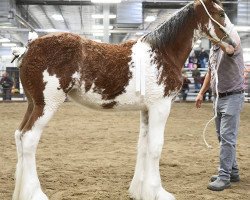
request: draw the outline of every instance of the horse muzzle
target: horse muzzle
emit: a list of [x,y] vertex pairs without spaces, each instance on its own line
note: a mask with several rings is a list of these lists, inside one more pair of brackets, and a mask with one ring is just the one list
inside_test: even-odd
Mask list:
[[224,38],[223,38],[219,44],[219,45],[226,54],[230,56],[234,55],[235,49],[237,45],[236,45],[235,41],[234,41],[228,36]]
[[222,42],[228,43],[226,44],[233,46],[231,47],[236,48],[236,46],[237,46],[235,41],[233,41],[230,37],[226,37]]

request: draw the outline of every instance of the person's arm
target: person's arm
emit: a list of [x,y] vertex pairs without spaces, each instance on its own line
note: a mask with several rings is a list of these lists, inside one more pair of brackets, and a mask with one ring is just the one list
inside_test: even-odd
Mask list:
[[203,101],[203,97],[206,91],[209,89],[210,85],[211,75],[211,71],[209,70],[206,75],[205,78],[204,82],[201,89],[200,90],[197,96],[195,102],[196,100],[196,107],[199,108],[200,108]]

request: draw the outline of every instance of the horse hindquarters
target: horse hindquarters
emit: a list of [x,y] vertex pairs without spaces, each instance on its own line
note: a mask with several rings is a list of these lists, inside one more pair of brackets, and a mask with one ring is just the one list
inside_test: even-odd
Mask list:
[[[162,149],[164,141],[164,134],[165,124],[169,115],[171,106],[171,98],[166,98],[155,103],[148,108],[148,124],[146,120],[141,120],[141,127],[138,146],[138,152],[136,168],[134,177],[131,184],[130,189],[131,196],[138,200],[174,200],[175,198],[171,194],[167,192],[162,188],[160,175],[159,168],[159,162]],[[141,117],[147,117],[146,115]]]
[[[36,151],[43,129],[52,117],[59,105],[63,103],[65,99],[65,93],[61,90],[57,89],[60,87],[59,80],[55,76],[51,76],[45,73],[42,81],[34,83],[33,87],[26,87],[25,90],[28,97],[29,105],[27,111],[23,120],[19,128],[15,134],[16,144],[17,148],[18,160],[16,171],[16,181],[15,188],[13,196],[13,200],[46,200],[48,199],[44,193],[42,192],[36,169],[36,162],[35,157]],[[43,84],[46,83],[44,89],[45,90],[39,90],[39,84]],[[22,83],[26,81],[27,77],[23,76],[22,79]],[[33,94],[35,90],[36,94]]]

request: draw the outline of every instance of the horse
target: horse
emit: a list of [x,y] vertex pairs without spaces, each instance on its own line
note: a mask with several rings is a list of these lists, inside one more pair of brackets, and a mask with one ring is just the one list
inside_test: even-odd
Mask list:
[[182,86],[181,70],[196,41],[202,36],[217,44],[228,54],[232,54],[235,48],[235,44],[231,36],[233,26],[225,13],[221,4],[218,0],[195,0],[188,4],[153,31],[144,35],[136,41],[128,41],[121,44],[114,44],[98,43],[72,33],[56,33],[43,36],[32,41],[28,46],[26,51],[19,59],[20,77],[28,102],[27,110],[21,123],[15,133],[15,139],[18,158],[15,179],[15,187],[12,200],[49,200],[42,190],[37,173],[35,156],[37,147],[44,128],[58,108],[65,100],[66,96],[83,106],[100,110],[140,110],[140,129],[135,170],[133,178],[129,188],[130,197],[137,200],[171,200],[175,199],[172,194],[163,189],[159,169],[159,162],[164,140],[164,130],[173,100]]

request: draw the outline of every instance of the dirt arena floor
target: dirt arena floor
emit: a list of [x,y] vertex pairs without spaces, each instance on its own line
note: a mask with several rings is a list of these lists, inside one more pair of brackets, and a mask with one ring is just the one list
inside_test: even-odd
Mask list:
[[[46,128],[38,146],[37,159],[38,172],[42,187],[50,200],[94,200],[99,199],[106,200],[129,200],[128,189],[134,171],[139,124],[139,112],[101,112],[90,110],[67,101],[59,110]],[[238,145],[238,160],[241,171],[241,182],[232,184],[232,188],[219,192],[213,192],[206,189],[210,176],[216,172],[218,161],[218,146],[213,123],[209,127],[207,133],[207,141],[214,147],[208,150],[202,140],[202,131],[206,122],[212,117],[212,104],[204,104],[202,109],[197,110],[192,103],[174,103],[167,125],[165,136],[165,143],[161,159],[160,168],[163,185],[168,191],[174,194],[177,200],[250,200],[250,104],[245,104],[241,119],[241,124]],[[10,200],[14,187],[14,176],[16,161],[16,153],[14,139],[14,131],[20,122],[26,108],[26,103],[0,103],[0,200]]]

